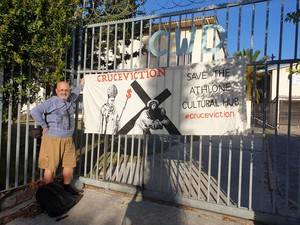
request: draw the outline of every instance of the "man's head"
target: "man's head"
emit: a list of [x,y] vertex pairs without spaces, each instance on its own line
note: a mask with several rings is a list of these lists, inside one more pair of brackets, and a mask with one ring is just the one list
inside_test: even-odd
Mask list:
[[157,113],[158,103],[160,103],[156,100],[154,99],[149,101],[148,100],[147,107],[149,108],[147,113],[150,119],[157,119],[157,115],[158,117]]
[[111,96],[113,97],[109,97],[107,100],[107,103],[109,107],[113,107],[115,104],[115,97]]
[[155,99],[148,101],[147,105],[150,109],[154,110],[155,109],[158,107],[158,103],[160,103],[156,100]]
[[62,99],[65,100],[67,100],[70,94],[70,88],[68,83],[64,81],[60,81],[62,82],[57,83],[56,92],[57,96]]

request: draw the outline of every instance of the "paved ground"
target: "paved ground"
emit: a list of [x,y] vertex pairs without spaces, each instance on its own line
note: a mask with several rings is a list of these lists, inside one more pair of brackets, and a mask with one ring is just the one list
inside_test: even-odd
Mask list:
[[[260,223],[222,215],[196,209],[185,208],[181,208],[169,205],[142,200],[126,194],[109,191],[97,188],[86,187],[83,197],[79,203],[66,214],[66,217],[58,221],[54,218],[49,217],[43,213],[38,213],[38,209],[34,205],[30,208],[31,212],[28,211],[22,214],[34,216],[32,217],[20,217],[20,214],[15,216],[16,218],[8,223],[4,221],[5,212],[0,212],[0,225],[5,224],[13,225],[62,224],[70,224],[74,223],[80,225],[90,224],[105,225],[132,225],[150,225],[154,224],[173,225],[179,225],[183,224],[190,225],[199,225],[203,224],[208,225],[260,225]],[[297,192],[298,188],[294,181],[298,181],[299,177],[299,145],[300,141],[299,136],[288,138],[283,135],[276,136],[269,135],[268,140],[270,153],[272,160],[274,171],[270,174],[273,178],[273,182],[278,189],[275,195],[276,211],[284,215],[288,207],[290,217],[294,215],[297,211],[293,204],[298,202],[297,195],[291,194]],[[287,192],[286,188],[286,180],[290,180]],[[289,202],[285,201],[287,193],[289,197]],[[287,173],[286,164],[290,168]]]
[[59,225],[63,224],[90,225],[154,225],[160,224],[167,225],[222,225],[257,225],[259,224],[254,222],[213,213],[201,210],[186,208],[181,208],[170,205],[156,203],[139,199],[132,196],[110,191],[106,191],[102,189],[89,188],[84,189],[84,195],[77,205],[74,206],[66,215],[66,217],[58,221],[54,218],[49,217],[45,213],[41,213],[32,217],[20,217],[6,224],[11,225],[49,225],[55,224]]

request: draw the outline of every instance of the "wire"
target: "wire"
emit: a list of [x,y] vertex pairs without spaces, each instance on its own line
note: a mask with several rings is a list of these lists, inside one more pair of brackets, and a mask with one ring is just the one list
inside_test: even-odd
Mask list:
[[[147,0],[145,5],[140,6],[142,11],[144,11],[147,15],[157,13],[155,14],[170,12],[173,10],[178,10],[179,11],[187,9],[190,9],[191,7],[196,8],[200,6],[202,6],[210,4],[218,4],[226,2],[232,2],[233,0],[183,0],[169,0],[164,4],[160,3],[163,1],[159,0]],[[149,3],[154,2],[151,4]]]

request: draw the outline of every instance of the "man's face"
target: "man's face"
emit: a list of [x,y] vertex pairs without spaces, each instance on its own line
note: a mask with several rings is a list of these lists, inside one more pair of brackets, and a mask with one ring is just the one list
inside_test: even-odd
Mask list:
[[114,106],[115,102],[115,98],[114,97],[110,97],[109,99],[108,97],[108,104],[110,107]]
[[155,110],[157,107],[157,103],[154,102],[150,104],[150,108],[153,110]]
[[67,100],[70,94],[70,88],[68,83],[64,82],[59,82],[57,85],[56,92],[58,97],[64,100]]

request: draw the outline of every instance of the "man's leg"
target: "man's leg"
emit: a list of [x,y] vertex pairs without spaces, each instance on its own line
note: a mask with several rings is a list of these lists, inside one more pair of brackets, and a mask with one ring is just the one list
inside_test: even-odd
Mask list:
[[44,180],[46,184],[47,184],[53,181],[54,179],[54,172],[48,169],[45,169],[44,174]]
[[73,168],[65,167],[63,169],[63,179],[64,189],[74,195],[79,195],[84,191],[80,190],[79,190],[72,186],[71,183],[73,177],[73,173],[74,169]]
[[63,170],[63,180],[64,178],[63,183],[66,184],[70,184],[73,177],[73,170],[75,169],[71,168],[64,167]]

